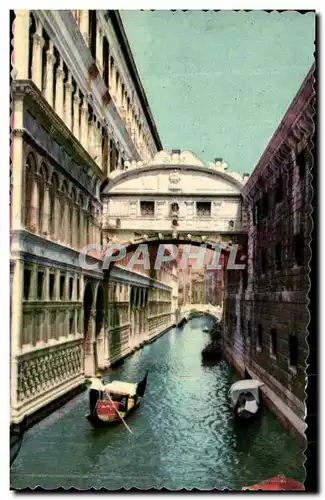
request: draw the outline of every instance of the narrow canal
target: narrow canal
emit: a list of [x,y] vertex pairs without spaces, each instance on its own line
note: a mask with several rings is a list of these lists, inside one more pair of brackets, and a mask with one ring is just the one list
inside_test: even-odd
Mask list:
[[201,351],[208,341],[208,335],[201,332],[208,319],[194,319],[181,330],[174,329],[125,360],[124,364],[108,372],[106,380],[120,379],[131,381],[140,380],[149,367],[148,383],[144,401],[128,422],[133,434],[129,433],[123,425],[107,429],[94,429],[84,417],[87,410],[87,394],[83,393],[28,431],[19,455],[11,469],[11,488],[41,487],[51,489],[60,487],[84,489],[103,487],[112,490],[135,487],[141,489],[157,488],[180,489],[230,489],[237,490],[278,474],[289,476],[300,481],[304,481],[303,452],[266,410],[259,424],[255,423],[247,430],[239,430],[234,424],[227,398],[228,388],[238,377],[223,361],[213,366],[204,366],[201,362]]

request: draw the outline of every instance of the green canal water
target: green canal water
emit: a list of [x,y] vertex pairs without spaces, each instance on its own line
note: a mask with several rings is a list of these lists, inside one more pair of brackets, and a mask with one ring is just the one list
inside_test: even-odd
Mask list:
[[149,373],[146,394],[138,410],[127,420],[132,434],[122,425],[107,429],[94,429],[84,417],[88,407],[87,393],[82,394],[29,430],[26,435],[19,455],[11,468],[11,487],[16,489],[40,486],[47,489],[75,487],[79,489],[104,488],[111,490],[136,488],[141,489],[151,488],[220,490],[224,489],[239,490],[244,486],[256,483],[279,474],[303,481],[305,477],[303,452],[265,408],[261,422],[255,422],[247,429],[239,429],[235,424],[229,407],[227,394],[230,386],[238,377],[224,361],[212,366],[204,366],[201,361],[201,351],[208,341],[208,336],[201,331],[208,319],[194,319],[182,329],[173,329],[153,343],[132,355],[120,367],[107,371],[107,381],[117,379],[128,381],[139,381],[149,367]]

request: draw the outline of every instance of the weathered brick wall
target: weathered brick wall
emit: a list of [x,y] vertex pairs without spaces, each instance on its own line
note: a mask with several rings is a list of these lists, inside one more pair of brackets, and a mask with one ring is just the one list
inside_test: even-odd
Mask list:
[[[311,185],[313,116],[313,104],[314,100],[312,75],[309,75],[291,107],[287,113],[252,175],[253,179],[244,193],[244,201],[247,213],[248,235],[248,280],[244,303],[243,337],[245,345],[245,361],[300,418],[304,418],[304,408],[306,377],[306,359],[308,355],[308,346],[306,341],[309,319],[307,294],[309,290],[309,275],[311,215],[312,190]],[[291,335],[297,343],[297,362],[290,366],[290,356],[289,341]],[[272,333],[276,340],[276,353],[273,352]]]

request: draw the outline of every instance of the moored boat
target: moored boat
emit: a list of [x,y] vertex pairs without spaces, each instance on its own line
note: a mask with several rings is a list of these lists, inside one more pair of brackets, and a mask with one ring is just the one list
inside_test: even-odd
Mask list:
[[239,381],[233,384],[229,390],[230,402],[234,412],[235,418],[242,421],[248,421],[258,416],[260,412],[261,405],[259,389],[264,385],[261,381],[251,379]]
[[[120,381],[114,381],[103,386],[101,390],[91,389],[89,395],[90,412],[85,417],[96,427],[105,427],[122,422],[137,409],[144,395],[146,387],[148,371],[142,381],[138,383],[131,383]],[[95,398],[97,391],[97,401]]]
[[209,344],[203,349],[201,354],[203,359],[207,361],[219,361],[222,357],[222,348],[219,342],[213,342]]
[[272,478],[255,485],[242,488],[242,491],[248,490],[253,491],[305,491],[304,484],[297,481],[293,479],[282,476],[277,476]]
[[207,333],[211,331],[210,330],[206,325],[203,329],[203,332]]

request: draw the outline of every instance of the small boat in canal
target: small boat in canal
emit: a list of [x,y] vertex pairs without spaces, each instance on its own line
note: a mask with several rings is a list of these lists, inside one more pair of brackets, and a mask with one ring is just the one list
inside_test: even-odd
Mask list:
[[201,354],[203,359],[206,361],[219,361],[222,357],[222,348],[220,344],[221,343],[216,341],[209,344],[203,349]]
[[242,491],[248,490],[251,491],[305,491],[305,485],[293,479],[282,476],[277,476],[270,479],[264,481],[258,484],[251,486],[242,488]]
[[203,329],[203,332],[208,333],[210,332],[210,330],[206,325]]
[[18,424],[12,424],[10,428],[10,466],[12,465],[18,455],[19,452],[21,448],[26,428],[27,420],[27,416],[25,416],[23,420]]
[[260,387],[264,385],[262,382],[252,379],[248,379],[239,381],[233,384],[229,390],[230,402],[233,409],[235,418],[241,421],[249,421],[259,415],[261,406],[260,401]]
[[[102,390],[91,389],[89,396],[90,412],[85,416],[91,424],[96,427],[105,427],[122,422],[127,426],[124,421],[129,416],[138,408],[145,392],[148,374],[148,370],[142,382],[136,383],[131,383],[120,381],[114,381],[103,386]],[[96,391],[97,393],[97,401],[96,398]]]

